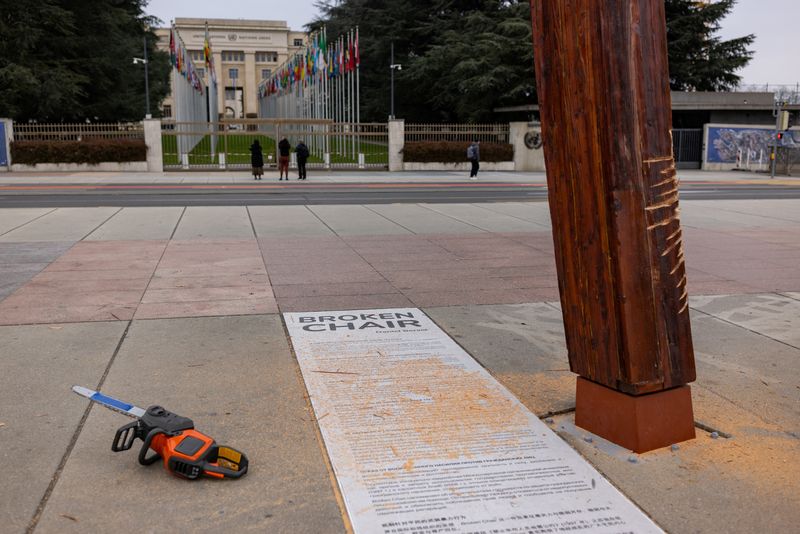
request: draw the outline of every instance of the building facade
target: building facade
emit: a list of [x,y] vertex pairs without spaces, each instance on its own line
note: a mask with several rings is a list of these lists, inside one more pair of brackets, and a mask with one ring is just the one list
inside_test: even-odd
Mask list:
[[[260,20],[175,18],[174,24],[192,58],[195,65],[200,71],[207,85],[209,81],[209,74],[205,70],[203,51],[206,22],[208,26],[209,37],[217,79],[218,110],[226,118],[239,118],[256,117],[258,110],[257,87],[261,80],[268,77],[291,55],[303,48],[306,38],[306,33],[291,30],[285,21]],[[159,38],[158,47],[169,52],[169,28],[160,28],[155,31]],[[172,96],[168,95],[162,104],[162,116],[170,118],[174,108]]]

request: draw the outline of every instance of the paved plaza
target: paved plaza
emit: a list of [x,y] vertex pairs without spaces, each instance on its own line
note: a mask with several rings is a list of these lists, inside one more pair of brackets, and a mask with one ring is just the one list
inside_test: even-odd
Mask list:
[[[793,531],[800,517],[800,200],[700,200],[680,203],[698,374],[692,390],[699,437],[675,450],[660,450],[635,457],[599,439],[588,442],[572,422],[575,376],[568,371],[547,203],[411,204],[295,206],[34,208],[0,209],[0,457],[5,467],[0,493],[0,523],[7,532],[87,532],[120,530],[136,524],[144,531],[162,530],[339,533],[349,528],[308,398],[280,313],[418,306],[533,412],[552,419],[551,426],[661,526],[670,532],[714,532]],[[249,453],[252,471],[239,481],[188,483],[137,465],[134,452],[113,454],[109,447],[115,429],[127,421],[119,415],[88,405],[69,391],[73,383],[97,388],[140,405],[159,404],[194,419],[200,429]],[[78,178],[57,177],[48,183],[76,183]]]

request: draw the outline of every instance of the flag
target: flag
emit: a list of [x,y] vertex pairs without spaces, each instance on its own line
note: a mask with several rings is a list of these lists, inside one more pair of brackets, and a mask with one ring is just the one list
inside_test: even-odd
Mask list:
[[171,29],[170,32],[169,51],[170,49],[170,62],[174,68],[177,64],[177,60],[175,42],[174,29]]
[[355,66],[357,69],[360,65],[359,41],[359,35],[358,28],[356,28],[355,39],[354,54],[355,62]]

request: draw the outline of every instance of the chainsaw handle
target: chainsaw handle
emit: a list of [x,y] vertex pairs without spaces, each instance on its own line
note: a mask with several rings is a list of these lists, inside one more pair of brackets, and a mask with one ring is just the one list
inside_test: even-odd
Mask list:
[[165,432],[159,428],[154,428],[149,431],[139,452],[138,459],[139,463],[144,466],[148,466],[153,464],[161,458],[160,454],[155,451],[153,455],[147,456],[147,452],[150,448],[154,437]]
[[225,478],[239,478],[247,473],[249,462],[247,456],[243,453],[237,451],[240,455],[240,459],[238,463],[239,469],[238,471],[220,466],[215,463],[211,463],[205,460],[203,467],[203,471],[210,476],[217,476],[221,475]]
[[116,432],[111,448],[113,452],[120,452],[128,450],[132,447],[134,441],[138,436],[139,421],[134,421],[119,428]]

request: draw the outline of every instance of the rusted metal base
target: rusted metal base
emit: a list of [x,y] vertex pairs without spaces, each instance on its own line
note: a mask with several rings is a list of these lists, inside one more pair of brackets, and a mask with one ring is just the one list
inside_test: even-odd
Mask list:
[[646,452],[676,443],[695,438],[695,432],[690,387],[686,385],[650,394],[635,396],[616,391],[578,376],[577,383],[575,424],[580,427],[623,447],[638,453]]

